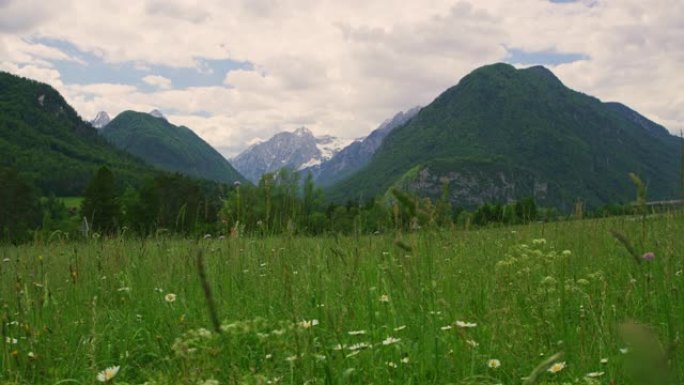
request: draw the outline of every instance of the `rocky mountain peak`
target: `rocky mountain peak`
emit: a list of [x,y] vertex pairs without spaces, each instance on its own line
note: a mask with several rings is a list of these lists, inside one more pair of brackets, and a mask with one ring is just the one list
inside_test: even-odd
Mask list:
[[166,120],[166,118],[161,111],[157,109],[153,109],[153,110],[149,112],[149,116],[150,115],[154,117],[159,118]]
[[91,125],[96,128],[100,129],[107,125],[111,120],[111,119],[107,112],[103,111],[99,111],[101,112],[98,112],[94,119],[90,121]]
[[293,132],[294,134],[294,135],[302,137],[303,136],[313,136],[313,134],[308,128],[304,127],[300,127]]
[[284,167],[294,170],[298,170],[317,165],[324,161],[329,159],[341,149],[348,145],[353,140],[343,139],[328,135],[316,137],[307,127],[301,127],[293,132],[281,132],[266,141],[254,144],[231,160],[233,164],[244,176],[256,183],[262,175],[266,173],[275,172]]

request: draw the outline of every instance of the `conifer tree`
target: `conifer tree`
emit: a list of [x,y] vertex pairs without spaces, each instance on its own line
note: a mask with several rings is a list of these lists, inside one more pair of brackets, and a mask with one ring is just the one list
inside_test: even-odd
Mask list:
[[104,232],[112,232],[116,230],[121,213],[119,202],[115,187],[115,179],[109,168],[102,166],[97,173],[90,181],[84,193],[84,199],[81,206],[81,214],[88,219],[95,231]]

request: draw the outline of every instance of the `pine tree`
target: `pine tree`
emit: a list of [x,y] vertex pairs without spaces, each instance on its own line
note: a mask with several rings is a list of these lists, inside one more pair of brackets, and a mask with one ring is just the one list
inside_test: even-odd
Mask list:
[[97,173],[90,181],[84,193],[84,199],[81,206],[81,214],[88,219],[95,231],[104,232],[112,232],[116,230],[121,213],[119,201],[116,192],[114,176],[108,168],[103,166],[99,169]]
[[34,189],[31,183],[23,178],[15,169],[0,167],[0,198],[0,242],[5,240],[14,241],[21,240],[27,236],[30,229],[38,227],[40,220],[39,202]]

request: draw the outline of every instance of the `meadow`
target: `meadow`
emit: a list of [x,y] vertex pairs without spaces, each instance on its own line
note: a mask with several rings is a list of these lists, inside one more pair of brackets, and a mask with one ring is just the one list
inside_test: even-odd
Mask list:
[[[681,337],[684,330],[684,215],[671,213],[648,217],[625,217],[545,223],[465,231],[459,228],[351,236],[208,237],[192,241],[162,234],[144,239],[124,235],[71,241],[58,235],[21,246],[0,246],[0,314],[2,337],[0,345],[0,384],[93,384],[102,381],[121,384],[680,384],[684,378]],[[202,258],[206,280],[200,280],[197,259]],[[611,231],[633,246],[633,255]],[[217,315],[217,324],[212,319],[210,301]]]

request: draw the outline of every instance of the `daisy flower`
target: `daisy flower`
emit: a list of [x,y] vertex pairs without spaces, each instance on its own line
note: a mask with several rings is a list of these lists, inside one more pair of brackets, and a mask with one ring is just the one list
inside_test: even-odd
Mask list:
[[103,382],[107,382],[113,379],[117,374],[119,372],[120,366],[111,366],[113,367],[109,367],[102,371],[98,373],[96,377],[98,381]]
[[496,359],[489,359],[487,362],[487,366],[492,369],[496,369],[500,367],[501,365],[501,364],[500,360]]
[[554,374],[559,372],[563,370],[566,366],[566,362],[556,362],[547,369],[547,371]]
[[477,326],[477,324],[475,323],[467,322],[459,320],[458,320],[455,322],[456,326],[457,326],[461,328],[473,328]]

